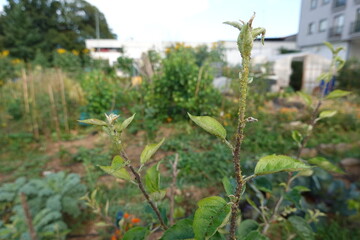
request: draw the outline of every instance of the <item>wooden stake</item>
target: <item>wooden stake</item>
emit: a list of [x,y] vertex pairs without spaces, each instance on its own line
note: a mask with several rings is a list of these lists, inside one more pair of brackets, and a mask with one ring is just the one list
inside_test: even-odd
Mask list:
[[30,110],[28,94],[27,79],[26,73],[24,69],[22,69],[21,72],[22,72],[23,88],[24,101],[25,111],[26,114],[29,114]]
[[28,226],[31,239],[32,240],[38,240],[37,235],[32,222],[31,213],[30,213],[28,204],[26,199],[26,195],[23,193],[20,194],[21,199],[21,203],[25,214],[26,222]]
[[31,108],[31,113],[33,125],[33,127],[35,139],[39,139],[39,125],[37,119],[37,111],[35,94],[35,90],[33,76],[30,75],[29,79],[30,87],[30,98],[32,107]]
[[52,118],[55,124],[55,127],[57,135],[57,139],[60,140],[61,138],[61,133],[59,121],[57,113],[57,111],[56,107],[53,93],[51,85],[49,83],[48,88],[48,92],[51,105],[51,112]]
[[64,119],[65,129],[68,134],[70,132],[69,127],[68,118],[68,114],[66,102],[65,91],[64,81],[62,73],[58,68],[57,71],[60,84],[61,91],[62,107],[63,107]]

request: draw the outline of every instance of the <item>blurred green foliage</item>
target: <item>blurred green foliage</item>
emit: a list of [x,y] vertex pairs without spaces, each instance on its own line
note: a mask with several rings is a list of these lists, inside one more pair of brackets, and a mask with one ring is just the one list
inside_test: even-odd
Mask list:
[[[204,56],[196,54],[196,50],[182,44],[178,44],[168,49],[166,56],[162,63],[162,67],[160,73],[154,77],[153,82],[147,86],[148,90],[145,99],[147,106],[154,109],[154,117],[165,120],[168,118],[173,119],[184,119],[187,111],[199,115],[216,115],[218,112],[218,107],[221,100],[221,94],[211,85],[213,78],[210,66],[205,63]],[[204,54],[203,50],[198,54]],[[197,64],[204,64],[200,66]]]

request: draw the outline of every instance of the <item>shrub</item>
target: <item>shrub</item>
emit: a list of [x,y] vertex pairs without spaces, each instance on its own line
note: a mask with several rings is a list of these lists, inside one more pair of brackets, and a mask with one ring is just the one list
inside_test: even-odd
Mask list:
[[81,208],[85,205],[78,199],[85,194],[86,188],[80,181],[80,176],[76,174],[66,174],[62,172],[47,175],[44,179],[33,179],[27,180],[23,177],[19,178],[13,183],[7,183],[0,187],[0,209],[3,213],[7,211],[7,214],[1,216],[3,225],[0,224],[0,239],[30,239],[22,206],[19,199],[22,192],[26,195],[30,213],[31,213],[35,230],[38,234],[39,240],[43,240],[47,239],[51,240],[57,237],[63,240],[70,229],[65,222],[66,215],[74,219],[79,217],[81,213]]
[[63,69],[64,71],[71,72],[79,71],[81,68],[81,60],[79,56],[79,52],[75,50],[71,51],[68,51],[64,49],[56,49],[58,50],[54,53],[53,62],[54,66]]
[[343,68],[339,73],[338,80],[340,89],[352,90],[351,91],[355,90],[359,91],[360,89],[360,80],[359,82],[360,76],[360,61],[357,59],[351,59],[347,61],[346,62]]
[[217,107],[220,102],[221,95],[212,85],[212,76],[210,72],[211,68],[207,65],[200,67],[197,64],[197,59],[195,53],[192,48],[179,44],[174,47],[168,49],[166,57],[162,62],[163,65],[160,73],[154,77],[153,83],[148,86],[148,92],[145,99],[147,106],[155,109],[157,117],[164,120],[168,118],[177,119],[183,119],[186,113],[190,111],[199,114],[211,114],[213,115],[217,113]]
[[96,116],[104,113],[109,111],[113,108],[112,104],[115,99],[115,92],[117,89],[114,83],[112,78],[108,77],[101,71],[94,70],[84,75],[82,81],[82,86],[85,93],[85,97],[87,101],[87,105],[85,107],[85,112],[91,116]]

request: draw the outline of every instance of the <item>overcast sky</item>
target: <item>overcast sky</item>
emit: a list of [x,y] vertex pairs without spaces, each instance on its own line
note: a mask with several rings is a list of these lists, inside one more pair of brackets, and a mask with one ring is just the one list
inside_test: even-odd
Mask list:
[[[267,31],[266,37],[282,37],[297,33],[299,24],[300,6],[301,0],[87,0],[92,4],[98,7],[100,11],[104,13],[110,27],[117,35],[119,40],[152,41],[204,41],[209,42],[221,40],[236,40],[238,33],[236,29],[222,24],[225,21],[232,21],[240,19],[247,21],[255,10],[257,16],[254,22],[254,27],[265,27]],[[0,10],[7,0],[0,0]]]

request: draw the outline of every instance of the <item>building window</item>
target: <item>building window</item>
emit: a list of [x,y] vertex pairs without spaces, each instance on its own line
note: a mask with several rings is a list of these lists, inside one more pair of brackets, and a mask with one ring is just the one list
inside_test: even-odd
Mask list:
[[308,34],[311,35],[315,33],[315,23],[313,22],[309,24],[308,27]]
[[337,7],[341,7],[346,5],[346,0],[335,0],[334,6]]
[[317,6],[317,0],[311,0],[311,9],[315,9]]
[[358,33],[359,31],[360,33],[360,9],[359,7],[356,11],[356,19],[354,23],[352,28],[352,32]]
[[326,19],[322,19],[321,21],[320,19],[319,26],[319,32],[325,32],[327,28],[327,20]]
[[344,15],[340,14],[342,15],[335,16],[333,24],[332,32],[332,36],[341,36],[342,30],[343,30],[344,22]]
[[322,3],[324,5],[329,3],[331,1],[329,0],[323,0]]

